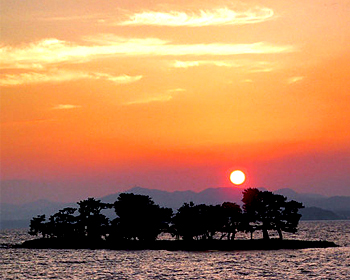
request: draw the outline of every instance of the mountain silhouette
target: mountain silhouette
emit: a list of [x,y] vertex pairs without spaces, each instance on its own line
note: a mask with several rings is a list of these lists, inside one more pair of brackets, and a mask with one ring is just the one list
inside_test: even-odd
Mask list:
[[[176,211],[183,203],[192,201],[196,204],[201,204],[214,205],[229,201],[234,202],[241,205],[242,193],[243,189],[237,188],[209,188],[199,192],[189,191],[175,191],[171,192],[162,190],[142,188],[143,187],[134,187],[124,192],[150,196],[155,203],[163,207],[168,207],[172,208]],[[290,200],[295,200],[302,203],[307,207],[300,211],[303,215],[302,219],[314,220],[331,219],[350,219],[350,196],[339,196],[329,197],[317,194],[309,193],[298,193],[289,188],[285,188],[274,191],[274,193],[284,195]],[[56,212],[60,209],[67,207],[77,207],[77,203],[59,203],[46,200],[38,200],[33,202],[20,205],[1,203],[0,229],[28,227],[31,218],[38,215],[44,214],[48,217]],[[102,202],[109,203],[116,201],[120,193],[116,193],[99,198]],[[111,210],[104,210],[106,216],[112,217],[116,214]],[[262,192],[267,189],[261,188]]]
[[[181,207],[183,203],[192,201],[196,204],[220,204],[226,201],[235,202],[241,204],[242,194],[242,190],[233,188],[212,188],[206,189],[200,192],[188,191],[177,191],[171,192],[160,190],[154,189],[150,189],[138,187],[135,187],[125,192],[130,193],[145,195],[150,196],[155,202],[161,206],[168,207],[175,209]],[[114,194],[100,198],[104,202],[114,202],[117,198],[119,194]]]

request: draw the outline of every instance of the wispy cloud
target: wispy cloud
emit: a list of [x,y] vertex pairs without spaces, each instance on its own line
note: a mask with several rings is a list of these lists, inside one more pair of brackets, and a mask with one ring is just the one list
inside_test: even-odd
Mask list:
[[134,76],[125,75],[125,74],[118,76],[114,76],[109,74],[101,73],[96,73],[90,76],[93,78],[102,79],[107,79],[105,80],[111,81],[117,84],[126,84],[135,82],[140,80],[144,76],[140,75]]
[[270,72],[274,70],[276,66],[273,62],[263,61],[255,61],[238,59],[239,60],[200,60],[186,61],[176,60],[170,62],[171,67],[180,68],[187,68],[203,66],[213,66],[222,67],[237,68],[241,68],[246,69],[246,71],[251,73],[262,72]]
[[236,63],[232,62],[221,61],[217,60],[217,61],[211,60],[207,60],[187,61],[181,61],[177,60],[171,63],[172,68],[173,67],[178,68],[187,68],[200,66],[205,65],[211,65],[221,67],[236,67],[240,66]]
[[76,80],[90,77],[88,73],[79,72],[63,71],[51,71],[53,72],[43,73],[33,72],[17,74],[6,74],[0,77],[0,86],[15,86],[28,84],[32,84],[52,82],[62,82]]
[[31,84],[46,83],[57,83],[70,81],[83,79],[106,80],[110,81],[117,84],[125,84],[135,82],[141,79],[143,75],[135,76],[124,75],[116,76],[110,74],[104,73],[85,72],[79,71],[56,70],[52,70],[47,72],[34,72],[15,74],[7,74],[0,76],[0,86],[8,86],[6,87]]
[[0,48],[0,68],[4,69],[9,68],[22,68],[37,69],[51,64],[55,64],[63,62],[86,62],[100,57],[127,56],[180,56],[191,55],[195,56],[208,55],[219,56],[245,54],[263,54],[292,52],[296,51],[295,47],[288,45],[277,45],[261,42],[246,44],[213,43],[209,44],[173,44],[170,42],[154,38],[138,39],[132,39],[122,38],[111,35],[106,35],[94,37],[86,38],[86,43],[90,43],[90,45],[81,45],[57,39],[47,39],[21,47],[16,47],[4,46]]
[[190,13],[177,11],[164,12],[154,11],[147,11],[130,15],[128,19],[116,24],[121,25],[146,25],[169,26],[188,26],[192,27],[209,26],[236,25],[250,24],[262,22],[271,19],[274,14],[273,10],[265,7],[257,7],[253,9],[249,9],[244,11],[236,11],[225,7],[211,10],[201,10],[196,13],[194,12]]
[[124,102],[123,105],[129,105],[146,104],[156,102],[166,102],[172,100],[174,96],[175,95],[182,92],[185,92],[186,90],[182,88],[173,88],[175,89],[170,89],[166,91],[166,92],[162,94],[150,95],[132,100],[133,101]]
[[146,104],[156,102],[165,102],[170,100],[174,97],[170,94],[165,94],[167,95],[152,96],[141,98],[136,99],[128,102],[123,103],[123,105],[131,105],[142,104]]
[[296,77],[291,77],[287,79],[287,83],[290,84],[292,84],[300,81],[304,79],[306,77],[302,76],[294,76]]
[[174,88],[176,89],[171,89],[166,92],[170,93],[174,93],[185,92],[186,90],[187,89],[179,88]]
[[277,67],[275,63],[267,61],[256,61],[253,63],[249,62],[249,65],[247,65],[248,71],[248,72],[255,73],[266,72],[270,72],[276,69],[276,67]]
[[38,20],[47,21],[89,21],[98,21],[96,22],[104,21],[103,18],[104,17],[103,14],[83,14],[81,15],[75,15],[69,16],[65,15],[53,17],[39,17]]
[[52,109],[55,110],[64,110],[75,109],[83,107],[79,105],[65,104],[58,104],[58,105],[53,107]]

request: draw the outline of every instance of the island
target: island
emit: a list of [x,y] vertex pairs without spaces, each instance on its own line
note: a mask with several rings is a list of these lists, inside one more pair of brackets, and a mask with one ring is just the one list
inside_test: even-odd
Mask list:
[[[253,188],[243,190],[242,206],[231,202],[225,202],[220,205],[212,205],[185,203],[174,214],[172,209],[158,206],[149,196],[130,193],[121,193],[116,201],[112,204],[104,203],[99,200],[92,198],[78,202],[79,208],[65,208],[53,215],[46,221],[45,215],[39,215],[31,220],[29,234],[40,237],[12,246],[16,248],[80,249],[102,249],[125,250],[214,251],[297,249],[337,247],[335,243],[326,241],[288,240],[283,239],[283,232],[296,233],[301,215],[297,212],[304,206],[300,203],[292,200],[288,201],[286,197],[267,191],[263,191]],[[113,209],[116,215],[115,219],[111,220],[102,214],[102,210]],[[237,232],[244,232],[250,235],[250,239],[236,239]],[[158,239],[160,235],[165,233],[171,236],[171,240]],[[253,239],[255,231],[261,231],[262,239]],[[269,232],[276,231],[279,238],[270,238]]]
[[116,243],[104,241],[94,242],[86,242],[79,240],[73,240],[41,238],[39,239],[30,240],[20,244],[13,245],[12,248],[43,249],[98,249],[121,250],[156,250],[179,251],[231,251],[254,250],[269,250],[292,249],[323,248],[340,247],[333,242],[325,241],[286,240],[272,239],[267,241],[262,239],[250,240],[236,240],[232,241],[222,240],[195,240],[191,241],[175,240],[157,240],[152,242],[142,241],[127,241],[120,243]]

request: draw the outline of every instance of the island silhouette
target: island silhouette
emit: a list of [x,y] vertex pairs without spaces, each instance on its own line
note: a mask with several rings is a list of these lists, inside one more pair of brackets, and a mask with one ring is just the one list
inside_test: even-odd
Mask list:
[[[28,248],[100,248],[130,250],[151,249],[182,250],[192,250],[196,251],[209,250],[250,250],[273,249],[292,249],[318,247],[332,247],[338,246],[331,241],[283,240],[283,232],[296,233],[301,215],[298,211],[304,207],[302,203],[292,200],[288,201],[285,196],[267,191],[262,191],[255,188],[248,188],[243,191],[242,206],[232,202],[226,202],[216,205],[185,203],[174,213],[173,209],[159,206],[149,196],[130,193],[120,193],[115,203],[104,203],[94,198],[90,198],[78,202],[79,208],[68,207],[58,211],[47,220],[44,214],[31,218],[29,234],[40,238],[27,241],[16,247]],[[104,209],[113,209],[116,215],[115,219],[111,220],[102,213]],[[237,240],[235,235],[239,232],[250,233],[250,240]],[[257,230],[262,232],[263,239],[254,239],[254,234]],[[172,235],[172,239],[160,239],[159,236],[164,233]],[[279,238],[270,238],[269,231],[276,231]]]

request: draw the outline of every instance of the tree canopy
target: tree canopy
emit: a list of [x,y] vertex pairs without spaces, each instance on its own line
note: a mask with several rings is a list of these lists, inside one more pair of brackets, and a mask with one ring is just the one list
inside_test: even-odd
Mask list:
[[137,195],[130,193],[121,193],[119,196],[117,201],[113,204],[117,218],[112,221],[112,233],[115,237],[125,239],[146,240],[148,241],[155,240],[160,233],[166,231],[172,215],[172,209],[168,208],[163,208],[158,205],[157,206],[149,196],[141,195]]
[[245,216],[245,228],[249,231],[262,230],[264,239],[269,239],[268,230],[276,230],[278,233],[281,240],[283,238],[282,231],[295,233],[297,231],[297,227],[301,216],[298,212],[299,208],[303,208],[303,204],[292,200],[287,202],[287,198],[282,195],[275,194],[268,191],[260,191],[257,189],[250,188],[243,191],[243,208]]

